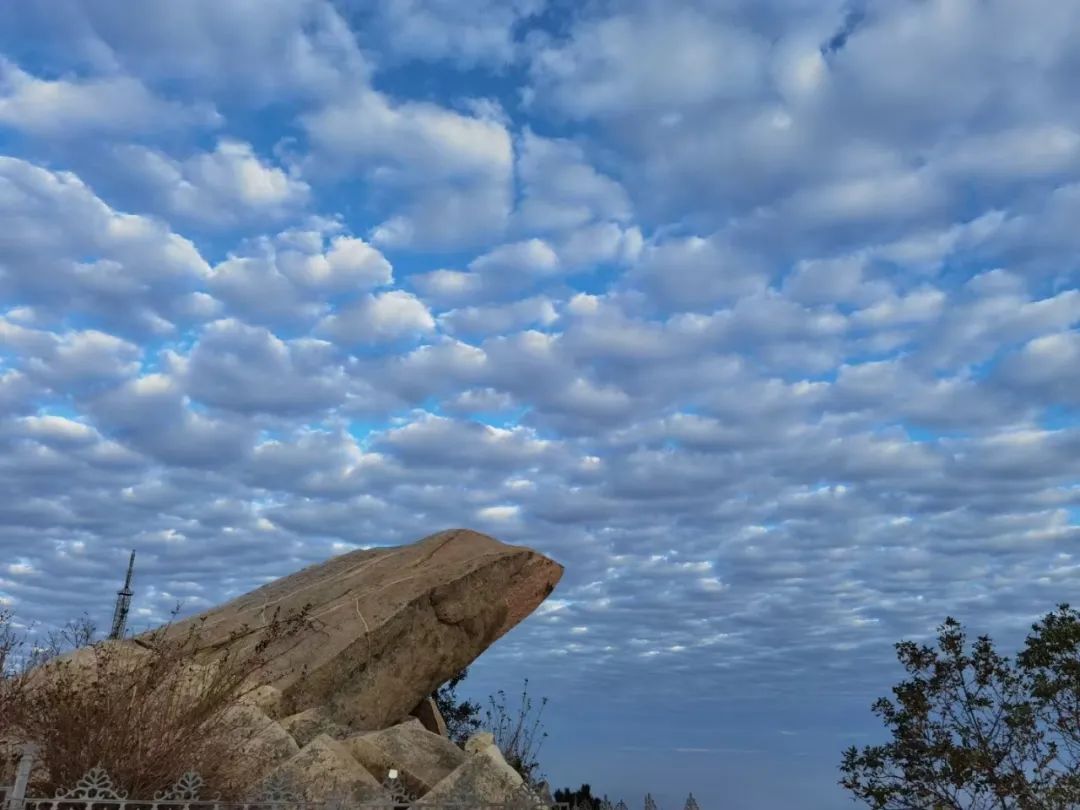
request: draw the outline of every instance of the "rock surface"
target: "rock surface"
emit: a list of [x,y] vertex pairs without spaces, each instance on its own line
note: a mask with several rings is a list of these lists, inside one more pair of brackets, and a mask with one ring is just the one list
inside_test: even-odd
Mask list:
[[415,796],[423,796],[445,777],[463,764],[467,757],[466,753],[448,740],[425,729],[417,718],[382,731],[368,732],[348,738],[342,743],[362,765],[379,780],[385,779],[390,769],[396,769],[405,788]]
[[468,753],[478,753],[495,744],[493,733],[484,731],[485,732],[479,732],[471,736],[465,743],[464,750]]
[[434,699],[428,696],[410,712],[411,716],[417,718],[427,730],[448,739],[448,729],[445,721]]
[[325,734],[337,740],[348,735],[348,730],[334,721],[327,710],[322,707],[313,707],[297,714],[284,718],[280,721],[282,728],[292,736],[300,746],[304,746],[321,734]]
[[342,744],[326,735],[319,735],[295,755],[275,769],[270,776],[281,778],[310,801],[325,801],[333,799],[348,798],[362,801],[380,788],[379,782],[358,762],[354,759]]
[[257,707],[273,719],[281,718],[281,712],[283,696],[278,688],[268,685],[263,685],[251,690],[240,697],[239,702]]
[[234,743],[238,752],[267,767],[271,767],[299,753],[300,747],[290,734],[279,724],[254,705],[243,703],[229,707],[222,716],[223,723],[226,727],[225,732]]
[[467,666],[496,640],[524,619],[549,595],[563,574],[561,565],[528,548],[504,544],[488,536],[465,529],[440,532],[408,546],[354,551],[279,579],[226,604],[173,626],[169,633],[186,633],[194,622],[203,622],[200,660],[211,661],[227,648],[242,653],[256,646],[276,610],[285,618],[308,606],[312,627],[266,651],[270,661],[258,682],[281,690],[283,716],[322,705],[333,720],[353,730],[381,730],[409,714],[431,691]]

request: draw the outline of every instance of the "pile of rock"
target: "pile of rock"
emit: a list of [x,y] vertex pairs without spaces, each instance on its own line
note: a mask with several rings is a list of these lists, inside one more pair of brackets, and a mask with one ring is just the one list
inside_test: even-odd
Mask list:
[[462,749],[446,738],[446,725],[430,695],[530,613],[550,594],[562,575],[562,566],[529,548],[508,545],[467,529],[435,534],[409,546],[355,551],[279,579],[220,607],[173,626],[168,633],[185,634],[197,622],[200,639],[195,666],[210,666],[229,651],[242,653],[260,642],[275,612],[287,616],[306,609],[309,625],[266,652],[270,660],[244,699],[230,710],[238,734],[237,745],[266,763],[268,780],[296,785],[308,799],[324,800],[332,796],[370,797],[394,770],[407,793],[430,803],[467,795],[480,803],[500,803],[521,790],[522,778],[507,764],[488,733],[477,735]]

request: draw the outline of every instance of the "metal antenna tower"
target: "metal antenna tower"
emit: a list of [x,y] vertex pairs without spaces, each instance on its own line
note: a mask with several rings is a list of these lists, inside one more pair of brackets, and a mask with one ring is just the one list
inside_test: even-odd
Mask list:
[[117,597],[109,639],[121,639],[125,631],[131,601],[133,594],[131,587],[135,555],[134,549],[131,553],[124,586],[121,590],[117,592]]

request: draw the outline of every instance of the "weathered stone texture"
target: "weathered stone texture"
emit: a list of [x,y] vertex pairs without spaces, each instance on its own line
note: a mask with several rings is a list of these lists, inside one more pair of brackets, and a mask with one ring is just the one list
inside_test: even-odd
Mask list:
[[363,800],[379,789],[379,783],[347,750],[342,744],[326,735],[319,735],[295,755],[275,769],[272,776],[282,777],[286,782],[301,792],[306,799],[313,801],[322,801],[345,798]]
[[457,746],[448,740],[425,729],[418,719],[413,718],[406,722],[381,731],[364,733],[345,739],[344,744],[361,763],[377,778],[384,779],[389,769],[396,769],[406,789],[414,795],[423,795],[447,775],[464,763],[467,755]]
[[506,762],[497,746],[488,742],[491,734],[483,734],[482,739],[472,738],[467,744],[467,750],[471,751],[461,765],[437,783],[423,798],[425,803],[434,803],[452,800],[455,795],[466,794],[479,803],[499,804],[508,801],[523,784],[521,776]]
[[507,545],[477,532],[461,529],[438,533],[411,545],[351,552],[277,580],[231,602],[174,626],[169,633],[185,633],[193,622],[202,622],[201,659],[210,660],[221,654],[231,634],[244,633],[228,645],[242,652],[255,647],[275,611],[286,617],[308,606],[313,628],[266,651],[272,659],[259,681],[281,690],[283,714],[295,714],[317,706],[325,707],[335,721],[353,730],[381,730],[403,718],[435,689],[473,661],[481,652],[532,612],[551,592],[563,573],[560,565],[529,548]]

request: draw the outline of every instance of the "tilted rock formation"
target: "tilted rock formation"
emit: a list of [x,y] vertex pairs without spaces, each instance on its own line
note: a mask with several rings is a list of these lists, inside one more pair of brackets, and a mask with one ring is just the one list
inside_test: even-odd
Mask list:
[[[463,750],[446,738],[447,728],[430,693],[474,661],[490,645],[526,617],[551,593],[564,571],[560,565],[531,549],[504,544],[483,534],[461,529],[434,534],[412,545],[352,552],[284,577],[217,608],[163,629],[166,640],[195,639],[194,652],[151,691],[153,696],[198,697],[232,655],[242,659],[273,633],[273,620],[305,612],[308,623],[259,651],[267,665],[245,684],[244,694],[227,707],[219,733],[227,735],[230,749],[259,763],[258,777],[286,780],[312,800],[364,799],[394,770],[406,792],[430,802],[468,792],[479,802],[503,802],[523,783],[487,735],[476,735]],[[33,675],[38,684],[52,673],[85,682],[124,674],[154,655],[146,637],[97,645],[65,657],[71,666],[47,665]]]
[[219,607],[173,626],[169,634],[187,633],[193,623],[201,623],[200,661],[211,661],[229,647],[242,654],[256,645],[276,610],[285,618],[307,607],[314,627],[267,650],[270,662],[258,684],[276,687],[282,694],[280,713],[285,716],[322,706],[332,720],[354,731],[384,729],[403,719],[437,687],[469,665],[479,654],[533,611],[552,591],[564,571],[559,564],[528,548],[508,545],[476,532],[460,529],[441,532],[407,546],[354,551],[279,579]]

